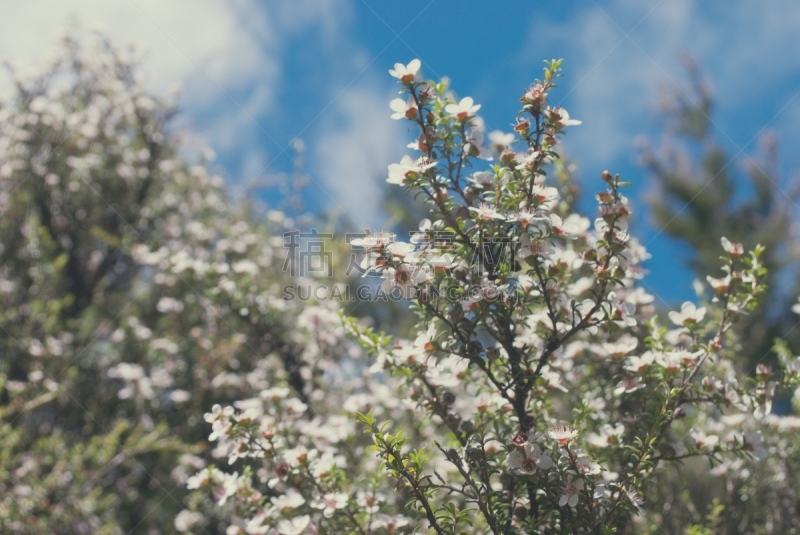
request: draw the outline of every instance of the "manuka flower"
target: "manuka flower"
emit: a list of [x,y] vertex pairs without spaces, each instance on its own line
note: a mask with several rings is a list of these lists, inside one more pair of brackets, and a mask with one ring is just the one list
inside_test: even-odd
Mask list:
[[573,439],[577,437],[578,433],[571,425],[556,425],[547,432],[551,439],[556,440],[560,445],[565,446]]
[[685,302],[681,307],[680,312],[674,311],[669,312],[669,318],[675,325],[682,326],[690,326],[702,321],[706,314],[706,308],[704,307],[697,308],[692,302]]
[[392,114],[391,118],[395,120],[403,119],[403,118],[411,120],[415,119],[418,113],[418,109],[413,99],[404,100],[400,98],[395,98],[390,103],[390,107],[395,113]]
[[417,74],[421,66],[421,63],[419,59],[413,59],[408,65],[404,65],[401,63],[397,63],[394,65],[394,69],[389,70],[390,75],[398,79],[405,84],[409,84],[414,81]]
[[568,505],[573,508],[575,508],[579,501],[579,494],[584,486],[583,480],[579,478],[575,479],[572,474],[568,474],[564,485],[564,493],[559,500],[559,505],[562,506]]
[[399,163],[396,163],[388,165],[389,175],[386,181],[391,184],[403,185],[415,179],[422,173],[434,167],[437,163],[431,161],[425,157],[421,157],[416,160],[406,154]]
[[510,453],[508,457],[509,466],[527,475],[533,475],[540,469],[545,470],[553,466],[552,459],[546,454],[542,452],[536,443],[526,442],[523,447],[523,451],[517,450]]
[[475,105],[473,99],[470,97],[465,97],[457,104],[453,103],[449,104],[445,107],[445,111],[449,114],[454,116],[460,120],[465,120],[475,115],[475,114],[481,107],[481,105]]

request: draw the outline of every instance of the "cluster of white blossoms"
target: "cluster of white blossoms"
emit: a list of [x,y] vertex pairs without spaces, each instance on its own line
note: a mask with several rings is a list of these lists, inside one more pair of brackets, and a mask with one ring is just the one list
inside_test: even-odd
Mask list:
[[[372,232],[352,244],[364,250],[363,272],[381,274],[385,291],[401,290],[418,316],[417,329],[408,339],[387,337],[348,317],[341,328],[331,316],[313,322],[321,335],[349,336],[371,356],[326,368],[327,385],[306,393],[275,386],[206,414],[216,455],[234,468],[206,467],[189,480],[190,487],[209,490],[216,501],[233,512],[229,533],[392,533],[422,531],[437,533],[594,533],[644,522],[649,488],[670,466],[694,457],[711,461],[708,475],[742,482],[750,470],[781,471],[771,460],[784,430],[796,428],[792,420],[770,414],[776,387],[800,382],[800,360],[787,359],[777,373],[762,364],[751,377],[737,368],[735,337],[731,330],[738,317],[753,309],[762,290],[758,248],[746,255],[741,245],[722,240],[725,278],[711,278],[701,306],[690,302],[658,319],[653,298],[637,283],[646,275],[640,264],[650,256],[629,232],[630,201],[621,193],[626,184],[608,172],[601,173],[604,189],[597,194],[599,216],[593,221],[576,213],[565,203],[565,183],[550,184],[546,176],[558,159],[557,146],[566,128],[579,124],[562,108],[547,105],[561,62],[549,62],[543,78],[523,93],[519,117],[512,133],[487,132],[472,98],[456,98],[445,84],[421,80],[419,60],[392,69],[402,95],[390,103],[393,118],[415,124],[420,135],[408,146],[417,153],[389,166],[388,182],[426,200],[431,212],[407,243],[389,232]],[[308,354],[325,355],[327,344]]]
[[419,60],[392,69],[403,94],[390,104],[392,116],[417,128],[410,154],[389,168],[388,183],[426,200],[431,212],[408,242],[378,231],[355,243],[365,251],[364,270],[384,277],[384,290],[402,292],[419,320],[413,329],[393,339],[342,313],[335,303],[287,301],[282,294],[287,247],[280,235],[304,225],[277,211],[261,220],[237,208],[205,165],[187,165],[165,127],[175,105],[149,95],[132,75],[138,62],[104,44],[85,53],[70,39],[50,72],[34,80],[15,79],[18,95],[0,110],[0,294],[5,350],[0,379],[0,459],[0,531],[14,533],[222,532],[232,535],[447,533],[592,533],[654,529],[664,512],[658,493],[681,461],[702,477],[717,478],[729,497],[771,523],[796,518],[799,418],[774,413],[800,383],[800,359],[776,343],[777,361],[743,369],[733,324],[754,308],[763,289],[759,252],[722,240],[723,271],[711,275],[698,301],[660,315],[642,283],[647,252],[629,232],[630,205],[619,177],[603,172],[596,217],[572,211],[577,193],[556,152],[562,135],[580,122],[549,100],[561,63],[549,62],[543,79],[521,92],[521,111],[511,131],[488,131],[474,99],[456,97],[445,84],[422,80]]

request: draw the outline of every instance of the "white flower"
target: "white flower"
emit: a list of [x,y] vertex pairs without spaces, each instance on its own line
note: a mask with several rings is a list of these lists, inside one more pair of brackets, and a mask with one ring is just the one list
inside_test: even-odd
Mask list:
[[310,517],[307,515],[302,515],[289,520],[281,520],[277,526],[278,532],[282,535],[301,535],[307,528],[310,522]]
[[639,513],[643,513],[642,505],[644,504],[644,500],[637,494],[635,490],[626,487],[622,490],[624,490],[625,494],[629,501]]
[[613,428],[610,424],[605,424],[599,429],[598,433],[593,433],[587,436],[586,439],[587,443],[595,447],[602,448],[610,446],[616,443],[624,432],[624,427],[621,423],[617,423]]
[[751,433],[744,433],[743,439],[748,452],[755,458],[761,460],[767,457],[767,451],[761,444],[763,440],[763,435],[759,430]]
[[242,260],[235,263],[231,266],[233,271],[238,274],[249,274],[253,275],[257,274],[259,270],[257,264],[249,260]]
[[690,326],[702,321],[706,314],[706,308],[704,307],[697,308],[692,302],[684,302],[681,308],[680,312],[674,311],[669,311],[669,319],[675,324],[679,326]]
[[413,290],[428,279],[427,274],[423,269],[413,267],[407,264],[401,264],[394,268],[386,268],[382,273],[384,280],[382,284],[382,290],[388,294],[395,288],[399,288],[404,296],[409,297],[413,294]]
[[400,163],[391,164],[388,166],[389,174],[386,182],[393,184],[402,185],[417,178],[420,174],[436,166],[436,162],[431,162],[427,157],[421,157],[416,160],[407,155],[402,158]]
[[641,373],[647,369],[648,367],[652,365],[655,359],[655,353],[648,351],[642,355],[629,357],[626,362],[625,369],[635,373]]
[[561,446],[568,444],[573,439],[578,436],[578,431],[569,425],[557,425],[548,430],[548,434],[550,438],[557,441]]
[[495,180],[495,176],[493,173],[486,171],[479,171],[474,174],[470,180],[478,186],[482,188],[491,188],[494,184]]
[[645,384],[641,382],[640,377],[625,377],[617,386],[613,393],[617,396],[619,396],[625,393],[629,393],[634,392],[645,387]]
[[583,480],[579,478],[573,479],[573,475],[567,475],[567,478],[565,482],[564,492],[559,501],[560,506],[568,505],[573,508],[578,504],[579,498],[579,492],[583,489],[584,485]]
[[305,503],[305,500],[299,492],[292,488],[290,488],[285,494],[271,498],[271,502],[277,510],[291,509],[295,509],[301,506]]
[[568,390],[561,382],[561,374],[555,371],[551,371],[548,365],[542,367],[541,373],[541,377],[546,381],[549,388],[554,388],[562,391],[563,392],[568,392]]
[[445,111],[461,120],[465,120],[473,116],[480,109],[481,105],[475,105],[473,99],[470,97],[465,97],[457,104],[449,104],[445,107]]
[[708,282],[716,292],[721,294],[726,292],[730,286],[731,282],[731,276],[727,275],[726,277],[722,278],[714,278],[710,276],[707,276],[707,280]]
[[704,431],[697,428],[692,428],[690,433],[696,444],[698,448],[704,449],[705,448],[711,449],[713,450],[719,441],[719,437],[716,435],[707,435]]
[[[569,216],[566,220],[562,220],[561,217],[555,214],[550,214],[549,217],[552,230],[555,235],[563,236],[572,239],[574,239],[588,228],[585,224],[586,222],[585,218]],[[548,202],[554,202],[554,199]]]
[[793,305],[791,310],[796,314],[800,314],[800,296],[798,299],[798,303],[797,303],[794,305]]
[[520,224],[523,229],[528,227],[532,223],[542,218],[536,216],[535,210],[529,209],[520,209],[507,219],[510,221],[514,221]]
[[501,151],[511,145],[517,137],[512,133],[505,133],[496,129],[489,134],[489,139],[494,148]]
[[582,121],[571,119],[567,110],[561,107],[560,107],[550,111],[556,119],[556,125],[561,128],[568,126],[573,126],[582,124]]
[[388,252],[394,257],[403,258],[407,256],[412,255],[416,249],[416,246],[412,244],[404,242],[395,242],[390,244],[387,248]]
[[516,169],[521,171],[527,169],[533,171],[540,161],[538,161],[540,153],[539,151],[531,151],[526,153],[520,164],[516,166]]
[[323,514],[326,518],[330,518],[334,514],[336,510],[344,508],[347,504],[348,500],[348,495],[344,493],[327,493],[322,497],[313,499],[310,505],[312,508],[323,510]]
[[478,208],[470,207],[469,210],[476,213],[479,219],[483,221],[487,221],[495,219],[498,220],[506,220],[505,216],[499,213],[496,208],[493,207],[486,203],[481,203]]
[[370,251],[381,251],[388,245],[394,242],[395,234],[382,232],[368,233],[362,238],[356,238],[351,241],[351,245],[355,247],[361,247]]
[[724,250],[733,258],[737,258],[743,256],[743,245],[740,243],[733,243],[729,241],[726,237],[721,237],[721,244]]
[[604,342],[602,345],[603,351],[606,355],[617,358],[620,358],[624,357],[638,346],[638,340],[632,337],[626,337],[614,342]]
[[373,520],[369,528],[374,531],[377,530],[384,529],[389,533],[395,533],[400,528],[409,525],[409,520],[401,516],[380,515],[377,519]]
[[[493,153],[488,147],[484,145],[484,131],[479,129],[473,129],[468,132],[466,142],[463,147],[464,155],[477,157],[489,161],[493,160]],[[479,118],[475,118],[477,123]]]
[[379,503],[385,502],[385,497],[381,494],[375,493],[372,491],[366,492],[360,489],[357,493],[356,500],[357,504],[366,512],[370,514],[376,513],[380,510]]
[[557,200],[559,196],[557,188],[545,186],[540,184],[535,184],[531,190],[533,198],[537,205],[547,205],[541,208],[547,209]]
[[[245,530],[248,535],[264,535],[270,532],[271,527],[267,522],[272,518],[269,510],[263,510],[248,521],[246,525]],[[236,534],[241,533],[241,531],[237,531]]]
[[225,474],[215,467],[211,467],[201,470],[193,476],[189,477],[186,481],[186,485],[187,489],[192,490],[201,488],[222,482]]
[[443,253],[428,257],[425,260],[425,265],[437,272],[441,272],[443,270],[447,270],[455,265],[455,255],[448,253]]
[[590,459],[586,457],[579,457],[576,461],[576,467],[579,472],[584,475],[596,475],[601,472],[601,468],[599,464]]
[[162,297],[157,304],[156,307],[157,310],[162,313],[174,312],[178,313],[184,310],[184,306],[183,302],[173,298],[169,297]]
[[678,353],[672,352],[667,353],[659,353],[656,357],[656,361],[658,365],[665,369],[665,371],[673,373],[680,371],[683,365],[683,361]]
[[299,445],[294,448],[284,451],[283,455],[284,459],[290,467],[295,468],[302,465],[303,463],[312,461],[318,457],[318,451],[314,449],[308,450],[305,446]]
[[203,520],[203,515],[197,512],[194,512],[184,509],[177,514],[174,520],[174,525],[177,531],[183,532],[186,531]]
[[186,402],[191,398],[191,394],[187,391],[180,389],[176,389],[171,391],[169,395],[171,401],[177,404]]
[[546,454],[542,452],[537,444],[529,442],[523,446],[523,451],[515,450],[510,453],[508,457],[508,462],[511,468],[518,470],[528,475],[533,475],[540,469],[545,470],[553,466],[552,459]]
[[404,65],[401,63],[396,63],[393,70],[389,70],[389,74],[404,83],[408,83],[413,82],[421,66],[421,63],[419,59],[413,59],[408,65]]
[[418,111],[416,104],[410,97],[407,101],[397,97],[390,102],[390,107],[394,113],[390,117],[395,120],[406,119],[412,120],[416,118]]
[[553,253],[554,249],[548,241],[531,240],[528,234],[522,234],[520,237],[520,248],[518,252],[518,256],[523,259],[533,256],[548,255]]

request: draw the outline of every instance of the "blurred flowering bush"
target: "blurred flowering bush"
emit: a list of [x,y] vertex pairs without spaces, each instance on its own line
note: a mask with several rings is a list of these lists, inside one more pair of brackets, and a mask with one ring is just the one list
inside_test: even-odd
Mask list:
[[[187,529],[196,522],[195,508],[211,509],[187,499],[186,478],[224,453],[209,449],[204,414],[214,406],[271,391],[310,436],[329,439],[319,422],[339,425],[323,414],[313,419],[312,406],[322,410],[337,394],[322,399],[314,385],[326,379],[328,371],[359,354],[347,341],[338,315],[327,306],[306,306],[281,299],[282,231],[294,224],[280,213],[272,213],[265,223],[254,219],[249,208],[227,197],[220,177],[210,175],[205,165],[187,165],[178,153],[178,139],[165,128],[176,107],[144,90],[134,71],[142,58],[131,52],[116,50],[99,39],[81,43],[69,37],[48,71],[31,79],[15,75],[16,98],[0,111],[0,341],[3,353],[0,370],[0,533],[168,533]],[[224,533],[228,516],[217,527],[213,511],[203,517],[204,533]],[[279,394],[291,388],[291,400]]]
[[[0,530],[4,533],[202,533],[299,535],[305,533],[653,533],[669,523],[679,532],[793,532],[798,522],[796,418],[770,415],[774,391],[800,382],[800,363],[778,342],[781,368],[747,371],[733,325],[756,306],[764,291],[761,250],[721,240],[722,271],[710,274],[702,301],[662,315],[638,282],[647,253],[627,232],[631,208],[619,177],[603,172],[595,221],[573,212],[569,182],[546,178],[564,173],[556,148],[565,129],[580,123],[547,102],[560,71],[560,61],[548,62],[544,77],[524,92],[514,132],[487,132],[471,97],[458,99],[445,84],[422,80],[419,60],[393,68],[402,96],[389,104],[395,118],[417,128],[414,154],[389,167],[388,184],[426,201],[431,213],[407,243],[388,233],[374,232],[352,243],[364,250],[363,268],[383,279],[382,289],[404,295],[418,319],[416,329],[405,338],[391,338],[340,312],[335,303],[283,300],[285,253],[283,234],[297,224],[276,211],[263,222],[246,206],[237,206],[205,163],[187,164],[167,126],[176,106],[146,92],[135,75],[137,58],[95,39],[89,46],[67,38],[62,53],[43,75],[16,79],[16,98],[0,111],[0,341],[4,355],[0,364]],[[682,487],[681,466],[705,476],[702,490]]]

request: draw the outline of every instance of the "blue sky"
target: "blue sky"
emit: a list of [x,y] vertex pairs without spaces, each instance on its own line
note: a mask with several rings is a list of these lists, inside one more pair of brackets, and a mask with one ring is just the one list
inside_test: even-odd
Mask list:
[[551,101],[560,102],[585,123],[568,134],[565,145],[570,156],[578,161],[589,212],[597,178],[604,168],[621,174],[636,185],[630,192],[638,207],[633,231],[651,250],[649,289],[669,303],[692,297],[690,273],[677,265],[687,252],[653,228],[642,201],[653,188],[637,162],[636,137],[657,137],[657,87],[683,83],[678,57],[683,50],[694,55],[713,84],[718,103],[713,118],[718,140],[744,164],[756,148],[756,136],[764,129],[776,131],[781,142],[783,171],[797,169],[800,109],[800,5],[796,1],[584,0],[573,2],[410,0],[395,2],[371,0],[172,0],[40,0],[13,5],[0,23],[0,55],[26,67],[39,64],[71,20],[86,28],[100,27],[122,44],[137,42],[144,53],[140,73],[154,90],[166,92],[175,82],[183,84],[183,111],[176,126],[186,134],[187,152],[209,145],[217,154],[216,164],[236,193],[273,200],[277,189],[251,190],[246,185],[283,181],[292,168],[291,142],[299,136],[308,148],[302,166],[311,179],[307,192],[310,207],[338,210],[360,227],[381,225],[380,214],[375,208],[387,165],[404,155],[407,135],[403,125],[390,120],[388,104],[396,89],[386,71],[395,63],[420,57],[426,77],[448,76],[457,94],[474,96],[489,129],[505,129],[513,121],[522,89],[541,73],[542,59],[564,57],[565,76]]

